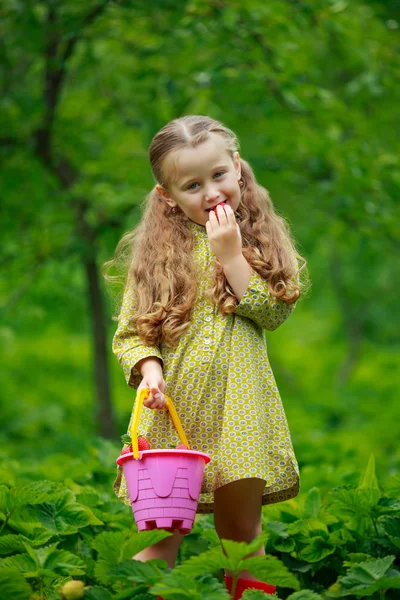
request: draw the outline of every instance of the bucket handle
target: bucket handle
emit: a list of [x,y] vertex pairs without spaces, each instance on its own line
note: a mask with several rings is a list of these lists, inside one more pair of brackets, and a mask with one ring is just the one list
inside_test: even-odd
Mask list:
[[[130,430],[132,443],[133,458],[139,459],[138,438],[137,434],[138,430],[138,425],[144,398],[145,400],[150,394],[150,389],[146,388],[142,388],[137,395],[135,403],[132,422]],[[166,400],[166,406],[170,413],[174,425],[178,433],[180,440],[184,444],[190,449],[189,443],[182,427],[181,422],[171,399],[167,396],[165,396]]]

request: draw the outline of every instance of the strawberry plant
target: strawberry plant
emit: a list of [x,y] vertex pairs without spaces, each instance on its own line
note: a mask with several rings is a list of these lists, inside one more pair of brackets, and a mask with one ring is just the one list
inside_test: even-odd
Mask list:
[[[180,550],[176,566],[172,571],[161,559],[143,563],[132,559],[138,552],[170,535],[167,531],[137,532],[130,508],[121,503],[110,491],[110,481],[101,482],[101,477],[91,485],[65,478],[64,484],[47,481],[33,481],[17,486],[0,486],[0,598],[22,600],[70,600],[74,599],[95,600],[153,599],[160,595],[166,600],[226,600],[230,598],[223,582],[223,569],[229,569],[236,579],[241,570],[248,569],[255,577],[278,585],[275,598],[290,600],[330,600],[336,598],[370,598],[374,600],[396,600],[400,586],[400,523],[399,476],[388,478],[384,489],[379,485],[375,474],[374,461],[372,456],[358,485],[334,488],[323,497],[317,487],[291,501],[265,507],[263,511],[263,534],[249,545],[225,540],[220,544],[210,515],[199,516],[191,533],[186,536]],[[274,597],[255,590],[247,590],[242,600],[259,600]],[[267,556],[248,557],[260,545],[265,546]],[[101,473],[102,465],[93,461],[93,472]]]

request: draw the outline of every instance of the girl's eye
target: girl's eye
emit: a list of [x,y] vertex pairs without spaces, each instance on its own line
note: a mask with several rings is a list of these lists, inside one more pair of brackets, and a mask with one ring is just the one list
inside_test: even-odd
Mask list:
[[[219,178],[226,172],[222,171],[219,171],[214,174],[214,178]],[[194,186],[200,185],[196,182],[195,182],[191,184],[190,184],[187,189],[190,190],[194,190],[195,188]]]

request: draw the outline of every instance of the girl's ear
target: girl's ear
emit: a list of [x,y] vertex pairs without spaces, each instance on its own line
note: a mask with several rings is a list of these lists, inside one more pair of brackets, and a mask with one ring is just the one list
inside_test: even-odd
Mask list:
[[234,155],[234,164],[238,179],[238,181],[241,177],[241,169],[240,160],[240,156],[238,152],[237,151]]
[[171,194],[161,186],[160,185],[156,185],[156,190],[162,197],[165,202],[171,207],[176,207],[176,203],[171,199]]
[[169,192],[162,187],[163,186],[157,185],[156,184],[156,189],[159,194],[165,199],[170,198],[170,196]]

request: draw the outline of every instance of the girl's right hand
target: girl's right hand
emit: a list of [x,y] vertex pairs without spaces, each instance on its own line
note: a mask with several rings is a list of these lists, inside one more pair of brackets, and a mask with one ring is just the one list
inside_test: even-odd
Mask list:
[[164,394],[165,388],[165,382],[162,374],[157,371],[153,372],[147,373],[143,378],[137,389],[137,392],[144,388],[148,388],[150,391],[149,395],[143,402],[144,406],[151,409],[163,409],[166,405],[166,399]]

